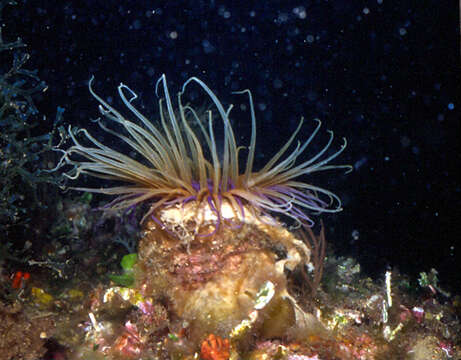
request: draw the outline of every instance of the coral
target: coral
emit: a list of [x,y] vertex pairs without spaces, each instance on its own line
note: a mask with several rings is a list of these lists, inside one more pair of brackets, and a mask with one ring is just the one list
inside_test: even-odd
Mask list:
[[33,318],[30,313],[26,313],[25,309],[19,304],[7,305],[0,302],[0,360],[36,360],[48,350],[44,346],[47,338],[52,335],[54,324],[50,317],[43,317]]
[[119,353],[127,358],[134,358],[140,355],[142,350],[143,345],[138,332],[136,325],[128,321],[125,325],[125,330],[115,341],[110,352],[115,353]]
[[211,334],[201,343],[201,350],[200,355],[203,360],[228,360],[230,356],[229,347],[229,339],[222,339],[221,337]]
[[[283,227],[268,224],[257,217],[245,216],[245,222],[238,225],[238,230],[223,226],[219,231],[214,231],[214,223],[198,220],[205,228],[204,230],[191,219],[187,221],[187,226],[181,227],[181,220],[189,218],[190,212],[196,213],[196,209],[189,210],[187,205],[183,207],[174,205],[155,214],[169,227],[165,228],[152,220],[147,223],[145,236],[140,240],[136,273],[136,287],[146,296],[168,300],[170,312],[187,324],[188,339],[193,342],[201,341],[206,335],[211,334],[225,338],[231,336],[238,346],[245,348],[249,339],[255,334],[267,338],[285,336],[288,329],[299,326],[305,319],[304,314],[288,291],[285,269],[291,270],[308,262],[310,253],[306,245]],[[214,232],[213,236],[193,236],[197,228],[200,233]],[[306,334],[313,330],[308,326],[302,333]],[[172,232],[183,236],[172,236]]]
[[89,300],[84,306],[88,312],[84,322],[80,320],[80,326],[85,336],[78,341],[73,340],[68,346],[74,349],[72,359],[86,360],[90,357],[98,359],[137,359],[154,357],[158,343],[168,330],[169,322],[167,309],[160,303],[144,297],[138,291],[129,288],[115,287],[105,289],[98,287],[92,292]]

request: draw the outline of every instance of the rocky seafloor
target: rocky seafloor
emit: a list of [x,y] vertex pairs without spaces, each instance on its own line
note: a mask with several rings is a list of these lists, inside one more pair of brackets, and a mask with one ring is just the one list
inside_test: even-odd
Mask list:
[[[302,247],[288,230],[249,222],[236,228],[230,227],[219,236],[204,236],[194,245],[186,245],[167,232],[161,232],[154,223],[141,233],[138,248],[129,234],[137,231],[129,216],[122,219],[100,217],[82,200],[60,204],[62,211],[54,226],[55,238],[39,251],[25,243],[22,249],[4,246],[2,254],[0,321],[0,360],[140,359],[201,359],[205,360],[252,359],[328,360],[333,359],[461,359],[460,298],[443,290],[440,286],[436,271],[422,272],[418,279],[412,279],[392,269],[377,279],[368,278],[353,259],[338,257],[328,251],[324,261],[319,260],[322,237],[313,232],[304,237],[309,264],[318,267],[302,272],[296,265],[302,262],[293,249]],[[321,263],[323,273],[317,274]]]

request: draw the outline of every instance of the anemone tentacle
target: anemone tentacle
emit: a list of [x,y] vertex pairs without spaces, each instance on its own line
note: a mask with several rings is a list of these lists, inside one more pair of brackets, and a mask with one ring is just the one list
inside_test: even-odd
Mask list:
[[[293,144],[303,124],[303,118],[288,140],[259,171],[254,171],[256,147],[256,118],[252,95],[249,89],[234,93],[248,96],[251,121],[251,134],[243,174],[239,168],[239,151],[245,147],[237,144],[230,118],[232,105],[226,109],[210,88],[200,79],[192,77],[185,82],[177,96],[176,111],[169,92],[166,76],[162,75],[156,83],[155,90],[158,97],[159,121],[154,123],[142,114],[133,103],[139,96],[125,84],[118,85],[118,95],[134,117],[133,121],[127,119],[96,93],[92,87],[94,76],[89,80],[89,91],[98,102],[100,111],[107,123],[99,118],[96,122],[103,131],[117,138],[138,155],[138,160],[103,144],[85,129],[67,129],[72,145],[66,150],[56,149],[64,154],[55,169],[68,165],[72,168],[64,175],[73,181],[83,174],[106,180],[118,180],[124,184],[118,186],[94,188],[76,187],[71,189],[116,196],[114,200],[106,205],[105,209],[127,209],[142,203],[150,202],[150,208],[142,220],[152,215],[161,207],[186,204],[193,202],[207,205],[216,218],[214,233],[226,221],[221,214],[223,203],[229,203],[236,217],[245,218],[245,213],[258,214],[284,215],[303,225],[310,226],[314,223],[308,213],[337,212],[342,210],[341,199],[329,190],[303,182],[301,178],[316,172],[334,169],[352,169],[347,165],[335,165],[329,164],[342,153],[347,145],[346,138],[338,150],[329,152],[334,139],[334,133],[328,130],[329,138],[321,150],[306,160],[298,161],[318,134],[322,125],[321,120],[315,119],[317,125],[306,141]],[[208,97],[222,122],[223,134],[222,160],[220,159],[214,127],[215,116],[210,108],[201,114],[189,104],[183,105],[182,96],[194,82]],[[191,121],[196,123],[197,132]]]

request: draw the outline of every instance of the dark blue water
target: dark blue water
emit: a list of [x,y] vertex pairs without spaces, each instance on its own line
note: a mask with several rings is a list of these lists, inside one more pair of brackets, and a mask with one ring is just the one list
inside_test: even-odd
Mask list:
[[[114,104],[119,104],[115,87],[122,81],[137,91],[147,114],[155,113],[154,85],[161,73],[166,73],[172,89],[179,90],[182,83],[191,76],[197,76],[206,82],[224,102],[244,103],[229,93],[248,88],[252,90],[258,118],[258,150],[256,164],[264,164],[293,132],[303,115],[307,121],[301,137],[306,138],[314,126],[308,121],[317,117],[336,134],[335,146],[339,148],[343,135],[350,144],[339,162],[354,165],[356,171],[346,176],[337,171],[311,178],[313,183],[335,191],[344,201],[344,212],[323,217],[327,230],[327,238],[339,254],[353,254],[370,274],[381,275],[388,265],[414,274],[435,267],[440,271],[442,280],[454,286],[461,284],[460,259],[460,181],[455,174],[460,166],[459,125],[460,93],[458,10],[435,0],[429,2],[376,0],[354,2],[346,1],[289,1],[265,2],[233,1],[163,1],[159,2],[135,1],[27,1],[18,6],[4,8],[5,37],[22,36],[31,56],[28,67],[37,70],[39,75],[50,87],[37,104],[41,112],[53,118],[58,105],[66,108],[65,120],[82,127],[98,115],[95,101],[88,95],[87,82],[91,75],[96,76],[95,87],[102,96]],[[250,123],[244,112],[234,125],[242,143],[248,143]],[[324,133],[311,147],[312,155],[328,140]]]

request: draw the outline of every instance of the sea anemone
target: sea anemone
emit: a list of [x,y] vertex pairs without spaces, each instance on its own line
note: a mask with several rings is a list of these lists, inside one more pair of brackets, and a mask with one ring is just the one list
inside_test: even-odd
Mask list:
[[[142,203],[148,203],[150,207],[142,221],[150,217],[159,222],[155,215],[157,210],[164,207],[193,205],[197,209],[205,207],[213,217],[215,224],[214,232],[222,225],[236,218],[243,219],[247,216],[274,220],[274,216],[281,215],[291,218],[301,225],[312,226],[313,222],[308,213],[341,212],[341,201],[338,196],[326,189],[298,180],[317,171],[342,168],[350,170],[351,166],[330,164],[345,148],[347,143],[345,138],[339,149],[333,152],[329,151],[334,138],[333,132],[328,130],[329,138],[321,150],[306,160],[298,161],[321,128],[321,121],[316,119],[316,127],[306,141],[294,143],[303,123],[302,119],[291,137],[259,171],[254,170],[256,147],[256,124],[255,111],[251,93],[248,89],[237,93],[248,96],[251,119],[251,135],[248,148],[237,144],[230,118],[232,105],[226,108],[207,85],[195,76],[185,82],[177,96],[176,107],[170,96],[165,75],[161,75],[156,85],[156,93],[158,97],[159,120],[155,123],[144,116],[133,104],[137,94],[124,84],[119,85],[118,92],[121,99],[134,116],[134,120],[128,120],[93,91],[93,76],[89,82],[89,91],[99,103],[99,110],[107,121],[97,120],[98,125],[106,132],[114,136],[138,156],[137,160],[100,142],[85,129],[74,129],[69,126],[68,134],[73,143],[67,150],[60,150],[63,154],[57,168],[67,165],[72,167],[64,176],[74,180],[84,173],[100,179],[122,181],[121,185],[96,188],[76,187],[72,189],[115,196],[114,200],[103,208],[117,210],[132,208]],[[203,112],[183,102],[183,94],[195,82],[207,95],[212,106]],[[214,122],[219,118],[223,132],[223,146],[218,149]],[[247,148],[246,162],[239,156]],[[230,211],[232,216],[224,215]]]

